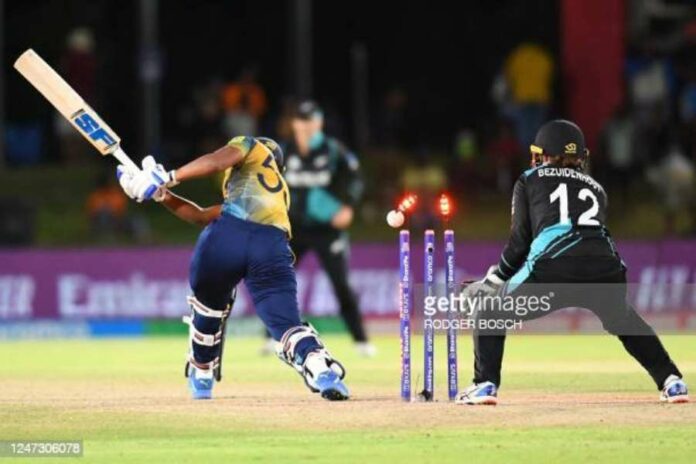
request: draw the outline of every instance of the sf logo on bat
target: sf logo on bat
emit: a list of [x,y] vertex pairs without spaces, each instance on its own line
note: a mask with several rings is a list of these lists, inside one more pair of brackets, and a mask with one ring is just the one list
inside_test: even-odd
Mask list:
[[101,127],[98,121],[84,110],[80,110],[74,115],[72,119],[76,126],[86,135],[95,142],[103,142],[107,147],[116,144],[117,142],[105,129]]

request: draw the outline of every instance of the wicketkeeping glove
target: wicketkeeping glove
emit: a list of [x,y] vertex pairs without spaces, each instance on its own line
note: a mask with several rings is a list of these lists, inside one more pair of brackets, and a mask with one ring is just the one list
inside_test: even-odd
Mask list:
[[461,296],[464,298],[476,298],[496,295],[505,282],[496,274],[497,266],[494,265],[489,267],[488,271],[485,277],[478,281],[462,284]]

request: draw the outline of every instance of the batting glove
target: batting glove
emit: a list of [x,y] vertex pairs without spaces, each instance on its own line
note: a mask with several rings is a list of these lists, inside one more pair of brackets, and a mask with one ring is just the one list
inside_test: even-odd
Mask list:
[[136,198],[133,181],[135,173],[131,172],[128,168],[123,165],[118,165],[116,172],[116,175],[120,185],[124,192],[129,198],[134,199]]
[[175,186],[177,182],[173,171],[167,172],[160,163],[159,165],[152,156],[146,156],[142,162],[142,171],[134,175],[132,182],[132,190],[136,201],[140,202],[147,200],[162,201],[165,196],[167,187]]

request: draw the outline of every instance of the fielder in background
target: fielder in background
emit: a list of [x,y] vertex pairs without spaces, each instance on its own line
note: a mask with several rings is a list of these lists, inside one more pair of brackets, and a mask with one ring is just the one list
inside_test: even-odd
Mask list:
[[285,177],[291,194],[290,217],[293,229],[292,248],[299,262],[308,251],[314,251],[331,282],[340,307],[340,313],[356,345],[358,352],[364,356],[374,356],[375,348],[368,341],[355,293],[351,289],[348,278],[349,240],[347,231],[353,220],[355,206],[361,198],[364,186],[357,157],[341,143],[323,133],[323,112],[313,101],[303,101],[296,108],[292,120],[293,139],[285,145],[287,171]]
[[[150,199],[160,202],[178,217],[189,222],[206,226],[198,239],[190,266],[190,285],[194,294],[187,299],[193,313],[186,320],[190,327],[190,353],[186,369],[189,387],[194,399],[211,399],[216,370],[219,366],[225,321],[230,310],[230,298],[237,284],[243,279],[255,305],[256,311],[275,341],[278,356],[300,374],[309,388],[329,400],[345,400],[350,396],[342,380],[346,372],[324,347],[316,331],[310,326],[301,322],[297,298],[297,287],[292,255],[288,242],[292,230],[288,216],[289,193],[281,172],[284,166],[283,151],[272,139],[240,136],[212,153],[204,155],[176,170],[168,172],[150,156],[143,160],[142,171],[134,172],[119,165],[117,172],[120,183],[127,195],[139,202]],[[167,189],[189,179],[210,176],[226,171],[224,203],[203,209]]]
[[492,266],[485,278],[464,288],[463,296],[485,302],[481,297],[513,295],[516,301],[530,301],[533,295],[538,300],[546,296],[550,304],[545,310],[513,313],[498,310],[477,312],[474,334],[475,355],[474,384],[460,393],[456,401],[461,404],[496,404],[500,384],[506,331],[496,328],[496,319],[519,320],[532,319],[558,309],[576,307],[589,309],[600,319],[605,330],[619,338],[625,348],[646,370],[654,380],[663,402],[680,403],[689,401],[687,389],[681,374],[653,330],[636,312],[626,299],[626,268],[616,249],[605,224],[607,213],[607,196],[601,185],[584,171],[589,155],[583,134],[577,124],[564,120],[555,120],[547,123],[539,130],[531,147],[532,167],[519,177],[513,190],[511,235],[497,266]]

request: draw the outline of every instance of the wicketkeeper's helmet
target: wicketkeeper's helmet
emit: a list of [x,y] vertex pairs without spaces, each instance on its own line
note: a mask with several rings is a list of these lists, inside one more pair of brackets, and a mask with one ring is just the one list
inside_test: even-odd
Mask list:
[[589,156],[589,151],[586,147],[585,140],[582,130],[574,123],[570,121],[561,119],[557,119],[545,123],[539,130],[536,135],[534,143],[530,146],[532,166],[540,166],[543,162],[543,156],[559,157],[568,160],[570,164],[577,165],[584,168]]

